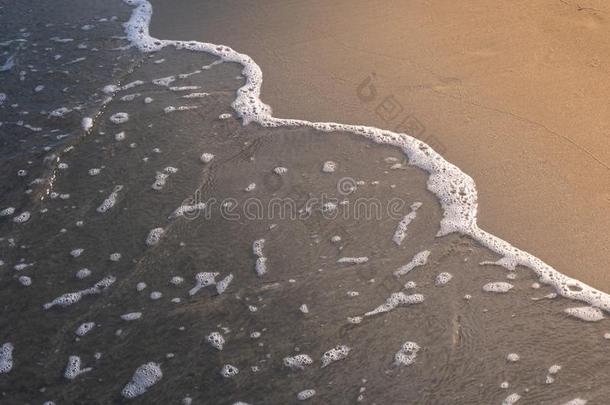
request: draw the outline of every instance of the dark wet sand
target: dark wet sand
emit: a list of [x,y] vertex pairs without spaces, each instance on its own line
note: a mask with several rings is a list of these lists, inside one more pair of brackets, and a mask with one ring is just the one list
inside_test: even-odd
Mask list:
[[[479,191],[480,212],[479,221],[483,228],[538,256],[562,272],[609,292],[610,278],[607,273],[610,241],[610,141],[609,100],[610,10],[604,1],[546,1],[533,4],[524,0],[503,5],[479,1],[465,5],[448,1],[416,2],[358,1],[310,2],[284,1],[216,2],[152,0],[155,12],[151,32],[160,38],[189,39],[225,44],[253,57],[265,74],[262,97],[279,117],[364,124],[393,129],[408,115],[416,118],[426,130],[419,136],[438,148],[447,159],[475,178]],[[374,71],[378,98],[364,103],[357,95],[357,87]],[[376,106],[387,96],[393,95],[403,108],[397,116],[376,114]]]

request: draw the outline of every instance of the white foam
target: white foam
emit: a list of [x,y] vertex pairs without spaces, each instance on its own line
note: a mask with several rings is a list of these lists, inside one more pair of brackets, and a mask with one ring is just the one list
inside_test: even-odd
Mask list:
[[90,117],[84,117],[81,122],[81,126],[84,132],[89,132],[93,126],[93,119]]
[[119,112],[110,116],[110,121],[116,124],[121,124],[126,122],[130,119],[128,113],[123,112]]
[[183,205],[179,207],[170,214],[169,219],[174,219],[185,216],[187,217],[193,215],[198,211],[202,211],[206,208],[206,204],[202,202],[190,205]]
[[97,209],[97,212],[102,213],[104,213],[111,209],[116,204],[118,196],[118,193],[123,189],[123,185],[116,185],[110,195],[107,197]]
[[189,99],[196,98],[203,98],[209,95],[208,93],[202,92],[194,92],[196,93],[192,93],[181,96],[183,98]]
[[86,322],[82,324],[76,329],[75,334],[80,337],[84,336],[92,330],[95,326],[95,322]]
[[508,362],[516,362],[520,360],[520,356],[516,353],[509,353],[506,358]]
[[225,378],[231,378],[235,376],[239,373],[239,369],[231,364],[227,364],[222,367],[220,374]]
[[13,215],[14,211],[15,213],[15,208],[13,207],[8,207],[0,211],[0,217],[8,216]]
[[414,363],[416,359],[417,354],[420,349],[419,345],[415,342],[407,341],[401,347],[399,351],[395,354],[394,361],[395,365],[401,365],[408,366]]
[[121,318],[122,319],[126,321],[131,321],[141,319],[142,315],[142,313],[140,312],[130,312],[132,313],[127,313],[120,316]]
[[283,362],[284,366],[290,368],[294,370],[303,370],[307,366],[313,364],[313,360],[309,355],[305,354],[299,354],[292,356],[284,357]]
[[206,164],[210,162],[214,159],[215,155],[210,153],[203,153],[200,158],[201,161]]
[[408,274],[412,270],[417,267],[427,264],[428,259],[431,252],[427,249],[416,254],[409,263],[398,268],[394,273],[396,277]]
[[131,381],[122,389],[122,396],[129,399],[134,398],[145,393],[149,388],[161,380],[163,376],[162,371],[159,364],[153,362],[149,362],[137,368],[133,375]]
[[220,295],[224,293],[232,281],[234,277],[233,274],[230,274],[224,278],[220,281],[216,283],[216,288],[218,295]]
[[225,343],[225,339],[224,338],[219,332],[215,331],[211,333],[206,337],[207,342],[213,347],[219,351],[223,349]]
[[69,357],[67,365],[64,372],[64,377],[67,379],[72,380],[84,373],[88,372],[92,370],[92,368],[81,368],[81,360],[79,356],[71,355]]
[[521,398],[521,396],[520,395],[516,393],[513,393],[508,396],[502,401],[502,405],[512,405],[519,401]]
[[586,307],[577,307],[567,308],[563,311],[567,314],[585,321],[592,322],[596,322],[604,319],[604,315],[602,311],[598,308],[585,306]]
[[[152,15],[152,6],[147,0],[125,0],[126,3],[134,7],[129,21],[124,24],[127,38],[131,44],[144,52],[155,52],[167,46],[212,54],[225,62],[234,62],[243,65],[242,74],[246,81],[238,91],[232,106],[245,125],[253,121],[264,127],[310,127],[320,131],[333,132],[342,131],[360,135],[376,143],[396,146],[402,150],[409,159],[409,164],[420,168],[429,173],[427,184],[428,189],[437,196],[444,214],[437,235],[442,236],[454,232],[458,232],[471,237],[512,263],[530,268],[539,277],[541,282],[552,286],[564,297],[582,301],[610,312],[610,296],[583,283],[562,274],[541,260],[528,253],[516,248],[507,242],[479,228],[477,224],[478,197],[474,180],[454,165],[450,163],[426,144],[404,133],[398,133],[367,126],[277,118],[272,115],[271,108],[262,102],[260,98],[263,76],[261,69],[248,55],[239,53],[227,46],[195,41],[187,42],[155,39],[149,35],[149,27]],[[568,283],[580,288],[569,288]]]
[[411,205],[411,212],[403,217],[403,219],[398,223],[397,227],[393,236],[393,240],[397,245],[401,245],[407,234],[408,227],[411,222],[416,218],[417,214],[417,210],[421,207],[422,203],[420,202],[416,202]]
[[513,285],[507,282],[489,282],[482,287],[482,290],[486,292],[497,293],[506,293],[510,291],[513,287]]
[[360,257],[342,257],[337,260],[337,263],[344,264],[348,264],[355,265],[367,263],[370,259],[367,257],[364,256]]
[[304,401],[310,399],[316,395],[316,391],[313,389],[307,389],[300,391],[297,395],[297,399],[300,401]]
[[437,275],[437,276],[435,280],[435,285],[438,286],[443,286],[449,283],[453,277],[450,273],[446,272],[442,272]]
[[333,161],[327,161],[323,163],[322,170],[325,173],[332,173],[336,171],[337,167],[337,163]]
[[275,167],[273,170],[273,172],[279,176],[282,176],[288,172],[288,169],[284,167]]
[[171,113],[177,111],[186,111],[196,109],[200,108],[198,107],[200,106],[192,105],[186,105],[184,106],[177,106],[179,107],[173,106],[168,106],[164,108],[164,111],[167,115],[167,113]]
[[19,283],[24,286],[31,286],[32,282],[31,278],[27,276],[20,276],[18,279]]
[[385,303],[379,306],[373,310],[366,313],[365,312],[365,316],[371,316],[376,315],[382,313],[388,312],[396,308],[400,305],[410,305],[422,303],[424,300],[424,296],[420,294],[407,295],[402,292],[396,292],[398,293],[393,293],[386,299]]
[[200,272],[195,275],[196,285],[189,291],[189,295],[193,295],[197,293],[201,289],[216,284],[215,278],[219,275],[219,273],[213,272]]
[[13,218],[13,222],[18,223],[24,223],[28,221],[31,217],[31,213],[29,211],[25,211]]
[[8,373],[12,370],[13,366],[13,354],[14,346],[9,342],[5,342],[0,348],[0,374]]
[[164,228],[160,227],[158,227],[153,229],[149,232],[145,241],[146,245],[151,246],[157,245],[165,233],[165,232]]
[[327,367],[329,365],[337,361],[343,360],[348,356],[351,349],[345,345],[339,345],[327,351],[322,355],[321,360],[321,368]]
[[55,306],[67,307],[76,303],[80,301],[85,295],[99,294],[111,286],[117,279],[113,276],[107,276],[101,280],[96,283],[90,288],[74,292],[64,294],[56,298],[50,302],[44,304],[43,307],[45,309],[49,309]]

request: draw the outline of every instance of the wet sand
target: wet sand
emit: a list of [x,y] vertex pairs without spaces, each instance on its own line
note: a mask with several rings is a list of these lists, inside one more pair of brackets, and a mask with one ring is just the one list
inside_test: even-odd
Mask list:
[[[0,400],[4,404],[80,404],[161,403],[241,405],[301,403],[299,396],[315,389],[311,403],[470,403],[568,404],[602,404],[608,396],[608,327],[601,310],[556,295],[550,286],[540,285],[532,269],[491,264],[500,257],[469,237],[455,233],[438,237],[442,213],[438,198],[426,188],[429,178],[399,147],[372,143],[366,133],[286,125],[274,128],[243,124],[231,107],[237,91],[246,82],[241,65],[221,62],[210,54],[170,47],[146,54],[129,47],[121,25],[131,10],[125,4],[93,1],[87,9],[65,1],[60,8],[52,0],[18,4],[1,15],[13,36],[1,46],[3,60],[14,54],[17,62],[0,76],[6,103],[0,105],[3,178],[0,230]],[[598,294],[552,273],[542,279],[574,297],[604,304]],[[298,368],[289,356],[310,355]],[[137,378],[141,365],[148,365],[148,378]],[[222,375],[228,364],[240,372]],[[427,157],[425,145],[412,144]],[[583,312],[578,320],[568,312]]]
[[[475,178],[479,191],[479,224],[487,230],[540,257],[560,271],[609,292],[610,279],[607,275],[610,217],[610,195],[609,100],[610,8],[602,1],[574,2],[568,0],[533,3],[522,1],[503,5],[477,1],[466,6],[453,2],[324,2],[308,3],[275,1],[206,3],[190,1],[152,1],[155,13],[150,33],[161,38],[192,39],[225,44],[253,56],[265,74],[261,98],[273,107],[276,116],[366,124],[394,129],[408,116],[415,118],[425,130],[419,136],[437,148],[450,161]],[[368,102],[359,94],[358,87],[374,72],[377,97]],[[390,95],[403,109],[380,111],[377,106]]]

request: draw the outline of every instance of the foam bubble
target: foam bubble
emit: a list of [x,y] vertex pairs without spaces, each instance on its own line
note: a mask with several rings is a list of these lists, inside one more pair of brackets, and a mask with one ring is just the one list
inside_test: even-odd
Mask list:
[[247,192],[253,191],[256,187],[256,183],[251,183],[243,190]]
[[161,292],[157,291],[152,291],[149,296],[151,300],[157,300],[161,298],[162,298],[163,294]]
[[219,332],[215,331],[211,333],[206,337],[207,342],[213,347],[219,351],[223,349],[225,343],[225,339],[224,338]]
[[145,393],[148,389],[161,380],[163,376],[159,363],[149,362],[137,368],[133,375],[131,381],[122,389],[122,396],[129,399],[134,398]]
[[513,287],[513,285],[507,282],[489,282],[482,287],[482,290],[486,292],[497,293],[506,293],[510,291]]
[[504,398],[504,401],[502,401],[502,405],[512,405],[516,403],[521,399],[521,395],[520,395],[515,392]]
[[119,112],[110,116],[110,121],[116,124],[122,124],[128,121],[129,117],[128,113],[123,112]]
[[[167,46],[173,46],[178,49],[186,48],[194,51],[205,52],[219,57],[221,62],[234,62],[242,65],[245,83],[238,91],[232,106],[245,125],[254,122],[264,127],[310,127],[320,131],[331,132],[343,131],[362,136],[376,143],[391,145],[401,149],[409,159],[409,164],[420,168],[429,173],[427,187],[439,200],[443,213],[438,236],[443,236],[453,232],[457,232],[471,237],[498,254],[503,256],[509,262],[528,267],[540,278],[540,282],[551,285],[564,297],[579,300],[610,312],[610,296],[583,283],[563,275],[541,260],[524,251],[519,250],[507,242],[479,228],[477,224],[478,199],[476,187],[473,179],[445,159],[426,144],[404,133],[397,133],[372,127],[326,122],[311,122],[303,120],[273,118],[271,108],[260,100],[263,73],[252,58],[225,46],[194,41],[185,42],[156,39],[150,36],[149,29],[152,13],[152,6],[146,0],[126,0],[134,9],[128,22],[124,24],[126,35],[131,44],[144,52],[155,52]],[[576,285],[578,289],[568,288],[568,284]]]
[[89,132],[93,126],[93,119],[89,117],[84,117],[81,122],[81,126],[84,132]]
[[104,213],[111,209],[116,204],[119,192],[123,189],[123,185],[117,185],[109,195],[102,203],[97,209],[97,212],[102,213]]
[[79,356],[71,355],[69,357],[67,365],[64,372],[64,377],[67,379],[72,380],[84,373],[88,372],[92,370],[92,368],[81,368],[81,360]]
[[95,322],[86,322],[82,324],[76,329],[75,334],[80,337],[84,336],[85,335],[91,331],[95,326]]
[[314,389],[307,389],[300,391],[297,395],[297,399],[300,401],[304,401],[310,399],[315,396],[316,392]]
[[207,153],[207,152],[201,155],[200,159],[203,163],[207,163],[206,164],[210,162],[214,159],[215,155],[211,153]]
[[49,309],[55,306],[66,307],[74,304],[80,301],[83,296],[94,294],[99,294],[111,286],[117,279],[113,276],[107,276],[101,280],[96,283],[90,288],[74,292],[64,294],[56,298],[52,301],[44,304],[43,307],[45,309]]
[[176,80],[176,77],[174,76],[169,76],[165,77],[152,80],[152,83],[156,85],[163,86],[167,86]]
[[9,342],[5,342],[0,348],[0,374],[8,373],[12,370],[13,366],[13,354],[14,346]]
[[162,227],[159,227],[152,229],[147,236],[146,240],[145,241],[146,245],[151,246],[157,245],[163,236],[165,232],[165,231]]
[[449,283],[453,277],[451,273],[446,272],[442,272],[437,275],[437,276],[435,280],[435,285],[438,286],[443,286]]
[[225,378],[231,378],[235,376],[239,373],[239,369],[236,367],[230,364],[225,364],[222,368],[220,372],[221,375]]
[[84,251],[84,249],[80,248],[76,248],[78,249],[73,249],[70,253],[71,256],[75,258],[79,257]]
[[208,93],[202,92],[194,92],[196,93],[185,94],[187,95],[183,95],[180,97],[187,99],[199,98],[203,98],[209,95]]
[[322,355],[321,360],[321,368],[324,368],[333,363],[341,360],[346,358],[351,350],[348,346],[344,345],[339,345],[327,351]]
[[184,216],[191,216],[198,211],[202,211],[206,208],[206,204],[202,202],[190,205],[183,205],[177,208],[168,218],[173,219]]
[[313,360],[309,355],[305,354],[299,354],[292,356],[284,357],[283,361],[283,365],[294,370],[303,370],[307,366],[313,364]]
[[24,223],[28,221],[31,217],[31,213],[29,211],[25,211],[13,218],[13,222],[18,223]]
[[599,308],[593,307],[583,306],[585,307],[577,307],[567,308],[563,311],[567,314],[585,321],[592,322],[596,322],[604,319],[603,313]]
[[224,293],[232,281],[234,277],[233,274],[230,274],[224,278],[220,281],[216,283],[216,288],[218,295],[220,295]]
[[409,263],[398,268],[394,273],[396,277],[408,274],[412,270],[417,267],[427,264],[428,259],[431,252],[427,249],[416,254]]
[[419,345],[415,342],[407,341],[401,347],[399,351],[395,354],[394,361],[395,365],[401,365],[408,366],[414,363],[416,359],[417,354],[420,349]]
[[231,118],[232,115],[229,113],[224,113],[219,116],[220,121],[221,120],[226,120],[230,118]]
[[14,211],[15,213],[15,208],[13,207],[8,207],[0,211],[0,217],[8,216],[13,215]]
[[262,276],[267,273],[267,258],[265,257],[258,257],[256,260],[255,266],[255,270],[258,276]]
[[408,227],[411,222],[416,218],[417,214],[417,210],[421,207],[422,203],[420,202],[416,202],[411,205],[411,212],[403,217],[403,219],[398,223],[397,227],[393,236],[393,240],[397,245],[401,245],[407,234]]
[[32,285],[32,280],[30,277],[26,276],[20,276],[18,279],[20,284],[25,287],[28,287]]
[[77,279],[83,279],[88,277],[93,273],[87,268],[83,268],[79,270],[78,270],[75,275]]
[[201,289],[216,284],[215,278],[220,274],[216,272],[200,272],[195,275],[196,285],[189,291],[189,295],[193,295],[197,293]]
[[506,358],[508,362],[516,362],[520,360],[520,356],[516,353],[509,353]]
[[396,308],[400,305],[410,305],[422,303],[424,300],[424,296],[420,294],[407,295],[402,292],[396,292],[398,293],[393,293],[386,299],[385,303],[379,306],[373,310],[366,313],[365,312],[365,316],[371,316],[376,315],[382,313],[388,312]]
[[344,264],[349,264],[354,265],[367,263],[369,260],[369,258],[364,256],[362,257],[342,257],[337,260],[337,263]]
[[140,319],[142,317],[142,313],[140,312],[130,312],[132,313],[127,313],[120,316],[121,318],[122,319],[126,321],[131,321]]
[[284,167],[275,167],[273,170],[273,172],[279,176],[282,176],[288,172],[288,169]]
[[333,161],[327,161],[323,163],[322,170],[325,173],[332,173],[336,171],[337,167],[337,163]]

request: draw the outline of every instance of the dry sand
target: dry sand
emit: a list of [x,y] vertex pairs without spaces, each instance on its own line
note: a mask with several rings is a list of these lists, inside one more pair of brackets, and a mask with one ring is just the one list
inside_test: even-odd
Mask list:
[[[445,152],[444,156],[475,178],[479,191],[480,210],[479,221],[484,228],[543,259],[560,271],[610,292],[610,278],[607,274],[610,219],[610,67],[610,4],[602,1],[517,1],[500,3],[478,0],[465,3],[449,1],[249,1],[206,2],[185,0],[168,2],[152,1],[155,13],[150,31],[160,38],[193,39],[225,44],[253,56],[265,74],[262,99],[273,107],[275,116],[367,124],[394,129],[406,115],[414,116],[426,128],[421,137]],[[377,96],[371,103],[358,98],[358,86],[374,71]],[[387,96],[393,96],[403,109],[397,117],[383,117],[375,108]]]

